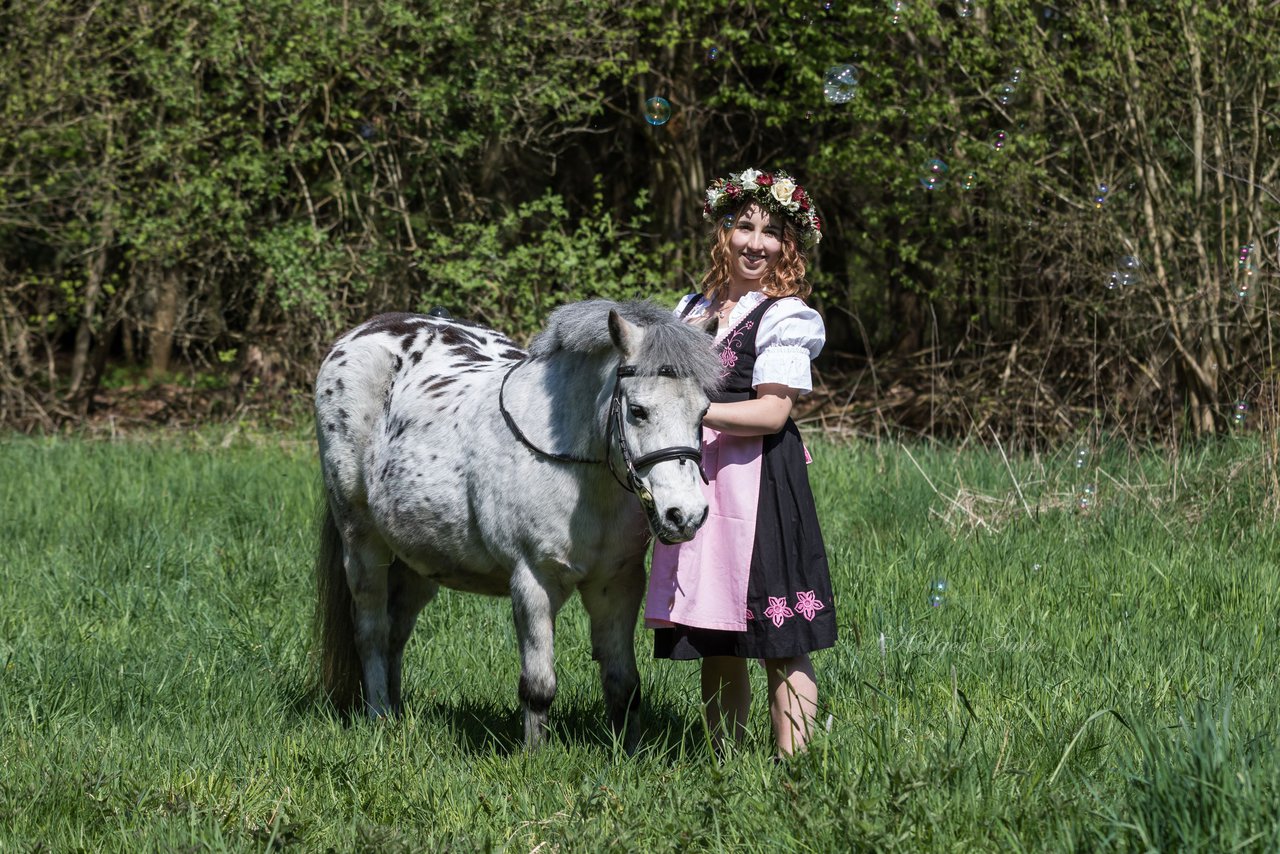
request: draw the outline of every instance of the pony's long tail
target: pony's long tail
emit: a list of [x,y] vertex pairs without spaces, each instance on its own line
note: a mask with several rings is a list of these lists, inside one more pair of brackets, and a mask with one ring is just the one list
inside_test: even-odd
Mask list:
[[319,524],[319,546],[315,567],[317,601],[314,624],[314,643],[319,655],[319,676],[321,689],[337,709],[345,715],[355,709],[361,698],[361,667],[355,644],[353,614],[353,603],[344,568],[342,539],[326,497],[322,497]]

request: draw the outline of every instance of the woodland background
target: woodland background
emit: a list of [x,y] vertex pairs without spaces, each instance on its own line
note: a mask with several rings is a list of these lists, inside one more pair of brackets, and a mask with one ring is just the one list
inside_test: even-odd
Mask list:
[[[372,312],[442,306],[526,340],[556,304],[593,296],[671,298],[696,286],[705,253],[700,195],[711,178],[749,166],[789,169],[818,201],[827,229],[811,277],[831,334],[812,404],[828,428],[998,438],[1027,445],[1101,432],[1160,441],[1276,422],[1280,131],[1280,3],[1234,2],[797,2],[469,0],[223,0],[35,0],[0,5],[0,426],[25,430],[63,429],[114,416],[173,424],[257,412],[304,413],[308,383],[329,341]],[[841,105],[823,98],[824,72],[843,63],[858,68],[857,95]],[[671,121],[651,127],[642,105],[654,95],[671,101]],[[935,190],[920,183],[932,158],[949,168]]]

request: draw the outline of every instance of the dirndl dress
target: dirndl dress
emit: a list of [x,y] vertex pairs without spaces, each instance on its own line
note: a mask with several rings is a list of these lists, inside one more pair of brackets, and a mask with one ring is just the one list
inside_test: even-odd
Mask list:
[[[703,427],[704,466],[710,483],[704,487],[710,508],[708,518],[692,541],[673,545],[655,543],[645,613],[646,626],[655,629],[655,658],[685,660],[713,656],[771,659],[792,657],[835,645],[836,619],[828,562],[806,469],[808,456],[795,423],[790,418],[779,432],[767,436],[739,437]],[[762,297],[716,344],[725,370],[722,391],[711,398],[718,403],[755,399],[752,383],[762,318],[781,300]],[[680,316],[686,317],[698,299],[695,294],[687,299]],[[791,304],[807,312],[800,301],[790,297]]]

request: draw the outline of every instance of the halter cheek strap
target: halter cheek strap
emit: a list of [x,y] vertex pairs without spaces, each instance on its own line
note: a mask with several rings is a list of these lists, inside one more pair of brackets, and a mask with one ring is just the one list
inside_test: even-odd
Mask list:
[[[617,370],[617,376],[611,401],[606,436],[606,447],[610,446],[614,433],[618,435],[618,445],[627,476],[625,482],[615,470],[611,454],[607,459],[610,471],[620,484],[637,495],[647,511],[652,515],[653,501],[651,494],[639,479],[638,470],[660,462],[676,460],[693,460],[698,467],[699,473],[705,483],[709,482],[702,466],[702,449],[688,446],[674,446],[660,449],[633,459],[625,437],[621,407],[621,379],[636,376],[636,367],[629,365],[620,365]],[[671,366],[663,365],[658,372],[659,376],[676,377],[677,373]]]
[[[702,449],[686,446],[672,446],[633,458],[626,439],[621,406],[622,395],[621,380],[637,375],[634,365],[620,365],[617,369],[606,426],[606,442],[605,459],[597,460],[565,453],[547,451],[532,443],[519,427],[505,405],[505,387],[510,376],[523,362],[515,362],[503,377],[499,392],[499,409],[509,429],[518,441],[539,455],[561,462],[594,464],[604,462],[620,485],[637,495],[648,516],[655,521],[655,503],[651,493],[639,478],[638,470],[661,462],[675,460],[694,460],[704,483],[708,482],[702,463]],[[615,436],[626,473],[624,480],[615,468],[610,450]],[[658,369],[658,376],[677,377],[677,373],[673,367],[665,365]]]

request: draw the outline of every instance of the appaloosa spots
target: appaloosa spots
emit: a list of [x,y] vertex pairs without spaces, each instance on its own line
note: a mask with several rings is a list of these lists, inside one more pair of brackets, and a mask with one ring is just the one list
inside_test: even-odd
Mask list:
[[465,363],[487,361],[491,361],[492,357],[469,345],[458,345],[452,350],[451,355],[456,358],[462,358],[464,365],[458,367],[465,367]]
[[376,317],[367,322],[350,335],[350,341],[369,335],[382,333],[393,337],[412,336],[424,325],[430,323],[429,319],[423,316],[406,313],[387,313]]
[[431,394],[438,392],[457,381],[457,376],[443,376],[428,384],[424,380],[423,389],[424,393]]
[[486,341],[483,337],[466,329],[450,324],[443,329],[440,336],[443,343],[452,347],[481,345]]

